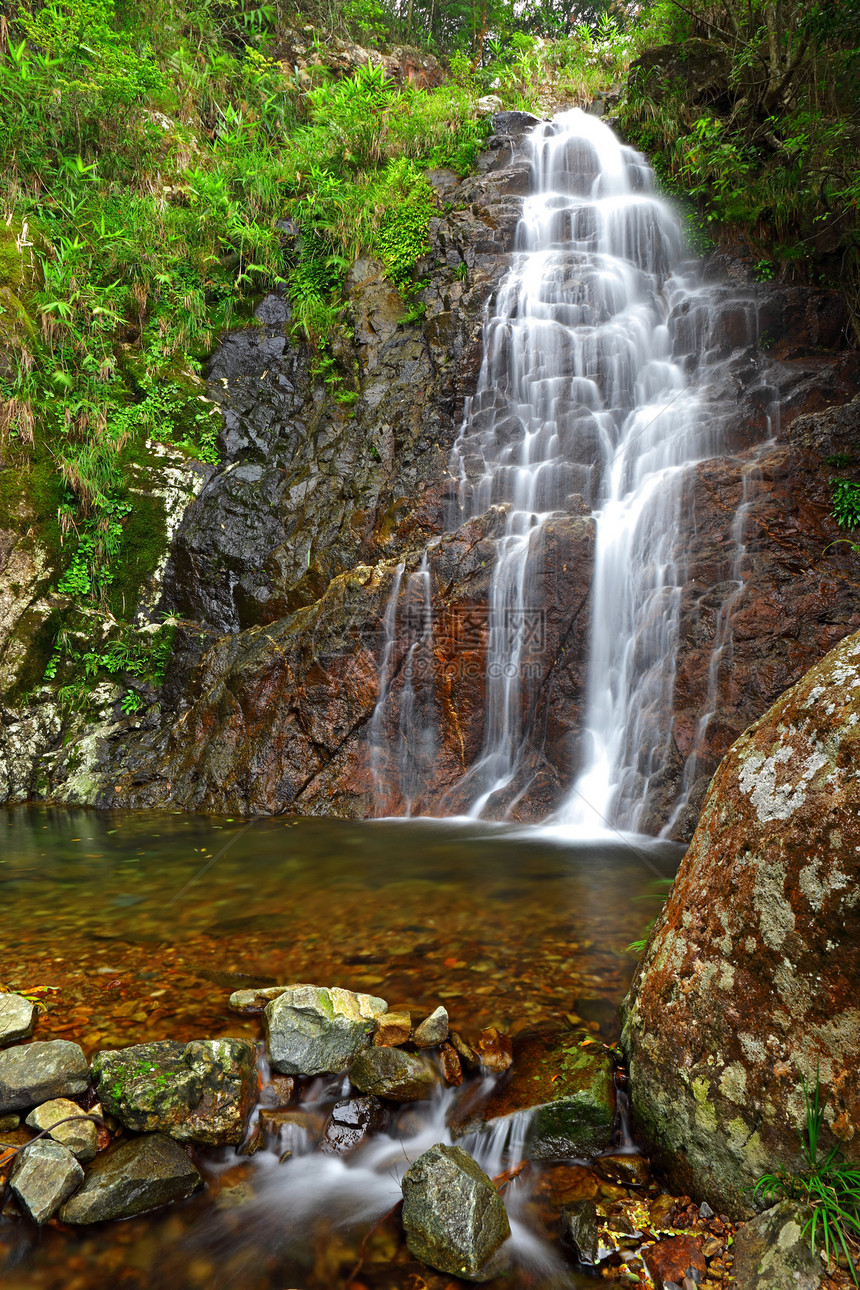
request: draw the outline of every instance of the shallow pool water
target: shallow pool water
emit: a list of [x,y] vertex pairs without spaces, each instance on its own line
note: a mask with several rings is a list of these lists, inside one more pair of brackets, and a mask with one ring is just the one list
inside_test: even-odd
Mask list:
[[[569,1031],[611,1040],[617,1036],[616,1011],[636,963],[626,949],[659,907],[657,878],[673,875],[681,848],[638,838],[579,839],[560,833],[470,822],[405,821],[351,822],[317,819],[223,820],[172,814],[105,814],[27,807],[0,813],[0,985],[41,993],[48,1008],[38,1022],[36,1038],[73,1038],[91,1052],[157,1038],[259,1037],[259,1018],[234,1016],[226,1004],[233,988],[308,980],[371,992],[417,1013],[444,1002],[454,1026],[473,1039],[488,1024],[516,1036],[537,1028]],[[77,1232],[33,1229],[9,1216],[0,1220],[1,1282],[20,1289],[207,1286],[253,1290],[316,1290],[325,1287],[432,1290],[458,1284],[411,1261],[393,1219],[369,1231],[381,1214],[343,1213],[320,1187],[312,1221],[296,1200],[321,1167],[308,1156],[279,1167],[272,1153],[246,1161],[212,1151],[199,1157],[210,1184],[205,1193],[159,1216]],[[526,1258],[509,1286],[572,1286],[579,1283],[555,1258]],[[523,1235],[540,1225],[540,1188],[530,1187]],[[403,1129],[417,1141],[434,1132],[432,1121]],[[327,1165],[322,1173],[365,1166]],[[350,1192],[358,1173],[342,1184]]]

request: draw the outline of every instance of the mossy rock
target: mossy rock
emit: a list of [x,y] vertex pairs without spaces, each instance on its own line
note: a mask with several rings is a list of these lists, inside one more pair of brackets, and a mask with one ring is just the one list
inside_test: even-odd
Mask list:
[[526,1136],[525,1154],[532,1159],[553,1159],[589,1156],[606,1148],[610,1142],[615,1106],[612,1060],[599,1044],[581,1049],[578,1039],[568,1032],[522,1036],[515,1042],[514,1063],[510,1080],[492,1096],[481,1118],[490,1119],[525,1111],[532,1112]]

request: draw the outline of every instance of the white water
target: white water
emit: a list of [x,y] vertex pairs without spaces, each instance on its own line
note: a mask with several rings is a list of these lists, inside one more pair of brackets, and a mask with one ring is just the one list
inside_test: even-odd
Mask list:
[[[724,414],[706,387],[718,369],[705,352],[711,341],[715,289],[701,285],[699,264],[685,259],[679,222],[671,206],[654,193],[652,173],[641,155],[623,145],[605,123],[576,109],[537,127],[525,144],[532,152],[533,180],[517,232],[516,255],[485,325],[482,371],[452,455],[451,472],[459,481],[459,503],[451,529],[496,505],[505,508],[490,591],[483,747],[451,798],[474,817],[504,815],[528,787],[533,744],[527,691],[529,635],[546,607],[537,603],[541,529],[558,512],[595,516],[596,548],[591,593],[591,631],[581,769],[554,821],[590,830],[639,828],[649,792],[675,755],[671,727],[681,592],[684,579],[685,485],[695,464],[720,452]],[[433,759],[402,754],[402,799],[420,799]],[[406,687],[397,733],[403,749],[422,744],[414,697]],[[714,682],[730,650],[729,605],[722,614],[712,671]],[[700,726],[706,731],[716,694],[708,695]],[[692,782],[689,773],[678,785],[677,812]],[[390,605],[386,626],[397,627]],[[735,547],[742,556],[742,523]],[[423,641],[429,656],[432,625]]]

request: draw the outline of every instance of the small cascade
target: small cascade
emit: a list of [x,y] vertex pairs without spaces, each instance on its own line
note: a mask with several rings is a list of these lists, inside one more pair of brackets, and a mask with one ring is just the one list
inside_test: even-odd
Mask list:
[[[714,330],[726,289],[703,284],[700,264],[685,257],[679,221],[671,206],[655,193],[652,173],[640,153],[622,144],[605,123],[575,108],[536,128],[526,141],[532,160],[531,194],[524,201],[513,262],[485,322],[483,363],[475,395],[468,401],[449,469],[459,483],[451,530],[495,507],[503,520],[494,537],[496,555],[489,592],[482,746],[460,782],[438,802],[442,811],[494,818],[508,816],[529,789],[540,753],[542,715],[531,682],[548,605],[541,603],[542,535],[553,516],[592,516],[596,532],[590,599],[590,643],[576,775],[555,818],[561,823],[590,828],[640,828],[650,792],[673,775],[676,811],[694,781],[677,770],[672,708],[693,469],[722,450],[726,424],[733,409],[721,365],[726,347]],[[394,588],[402,603],[425,595],[426,627],[407,649],[395,757],[401,800],[417,810],[432,774],[432,698],[416,689],[414,659],[432,657],[430,579],[425,555],[422,590]],[[730,636],[731,603],[721,613],[706,709],[711,712]],[[742,302],[732,301],[737,329],[753,331]],[[727,597],[736,597],[743,563],[739,553]],[[380,676],[380,704],[385,704],[389,684]]]

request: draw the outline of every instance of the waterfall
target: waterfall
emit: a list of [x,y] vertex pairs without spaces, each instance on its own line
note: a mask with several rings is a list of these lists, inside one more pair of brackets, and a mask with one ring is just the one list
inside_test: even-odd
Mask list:
[[[476,817],[505,815],[528,786],[533,714],[528,700],[529,662],[546,607],[536,602],[543,528],[554,514],[593,515],[596,538],[590,609],[591,635],[579,769],[555,819],[574,826],[638,828],[651,788],[665,775],[673,750],[672,706],[684,565],[683,519],[694,465],[720,452],[727,412],[710,386],[714,289],[702,284],[700,265],[686,257],[679,221],[672,207],[655,193],[652,173],[640,153],[622,144],[606,124],[576,108],[536,127],[524,145],[531,150],[532,182],[518,227],[513,262],[485,322],[483,360],[476,393],[468,402],[449,468],[459,486],[451,530],[497,506],[503,516],[489,594],[483,742],[479,755],[443,802]],[[730,646],[729,604],[722,613],[712,672],[714,684]],[[401,702],[399,736],[404,745],[416,712],[407,693]],[[742,551],[742,517],[736,526],[737,572],[730,591],[736,597]],[[402,796],[414,802],[421,794],[414,773]],[[690,788],[679,774],[679,795]]]

